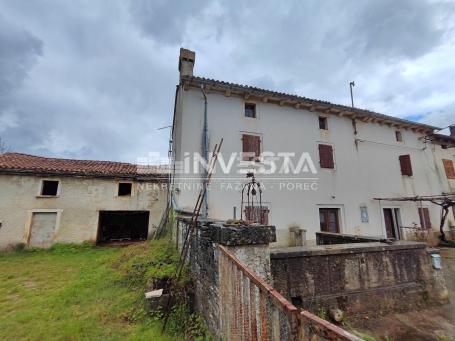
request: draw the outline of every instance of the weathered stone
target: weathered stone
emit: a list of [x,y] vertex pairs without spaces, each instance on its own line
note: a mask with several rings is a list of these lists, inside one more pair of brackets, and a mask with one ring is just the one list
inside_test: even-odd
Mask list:
[[[392,244],[376,243],[342,244],[308,247],[299,247],[276,249],[271,251],[272,274],[274,287],[285,296],[295,302],[299,302],[302,307],[317,313],[319,308],[330,309],[341,309],[349,315],[360,315],[366,312],[370,315],[385,313],[391,311],[402,311],[430,304],[447,302],[447,292],[441,271],[433,268],[425,243],[398,241]],[[438,252],[433,249],[429,252]]]

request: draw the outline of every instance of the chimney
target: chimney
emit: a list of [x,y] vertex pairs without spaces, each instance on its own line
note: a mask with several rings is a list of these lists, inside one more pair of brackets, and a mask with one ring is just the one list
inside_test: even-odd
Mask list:
[[184,77],[185,76],[193,76],[193,71],[195,60],[195,52],[187,49],[181,48],[180,47],[179,66],[180,78]]
[[451,125],[450,127],[449,125],[450,135],[450,136],[455,137],[455,125]]

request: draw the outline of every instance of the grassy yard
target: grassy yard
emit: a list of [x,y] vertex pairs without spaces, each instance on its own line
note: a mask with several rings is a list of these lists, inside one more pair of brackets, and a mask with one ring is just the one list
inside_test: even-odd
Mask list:
[[0,340],[176,340],[176,335],[162,335],[159,319],[149,317],[145,312],[143,297],[146,283],[150,277],[173,272],[175,264],[171,249],[163,240],[124,248],[98,248],[90,246],[67,246],[59,245],[48,251],[34,250],[5,253],[0,253]]

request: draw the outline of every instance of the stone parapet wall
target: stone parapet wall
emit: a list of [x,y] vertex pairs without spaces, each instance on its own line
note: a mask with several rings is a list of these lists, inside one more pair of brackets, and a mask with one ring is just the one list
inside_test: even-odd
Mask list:
[[275,249],[271,251],[272,274],[274,287],[287,298],[302,308],[315,312],[325,309],[337,308],[342,310],[351,316],[366,313],[371,315],[385,313],[392,311],[402,311],[435,303],[448,302],[447,292],[441,271],[433,267],[431,254],[438,254],[437,250],[429,250],[425,243],[399,241],[392,244],[378,243],[366,243],[325,245],[310,247],[299,247]]
[[[195,307],[204,317],[210,331],[217,340],[249,340],[253,339],[272,340],[360,340],[355,336],[307,311],[301,311],[278,292],[272,285],[270,254],[269,243],[276,241],[274,226],[249,225],[230,225],[225,222],[214,220],[200,220],[194,228],[191,240],[188,259],[190,269],[194,284]],[[191,225],[191,218],[178,216],[175,236],[177,245],[181,249],[186,234]]]

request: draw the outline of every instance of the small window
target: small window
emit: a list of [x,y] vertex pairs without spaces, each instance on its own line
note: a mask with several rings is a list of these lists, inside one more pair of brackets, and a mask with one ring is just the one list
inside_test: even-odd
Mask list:
[[118,196],[131,196],[132,188],[132,184],[130,183],[119,183],[118,190]]
[[319,149],[320,167],[323,168],[334,169],[334,164],[333,149],[331,145],[319,144]]
[[242,152],[243,160],[246,161],[257,161],[259,160],[261,147],[260,148],[261,141],[260,136],[254,135],[249,135],[245,134],[243,135],[242,136],[242,145],[243,147]]
[[39,193],[43,196],[57,196],[58,188],[59,181],[53,180],[43,180],[42,183],[41,189],[41,193]]
[[412,167],[411,162],[410,155],[408,154],[404,155],[400,155],[399,158],[400,166],[402,175],[411,176],[413,175]]
[[245,103],[245,117],[254,118],[256,118],[256,105],[253,103]]
[[326,130],[328,130],[328,126],[327,117],[319,116],[319,129]]
[[455,179],[455,171],[453,161],[449,159],[443,159],[442,161],[444,166],[445,172],[448,179]]
[[395,131],[396,141],[401,142],[403,142],[403,139],[401,131]]

